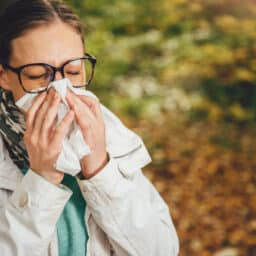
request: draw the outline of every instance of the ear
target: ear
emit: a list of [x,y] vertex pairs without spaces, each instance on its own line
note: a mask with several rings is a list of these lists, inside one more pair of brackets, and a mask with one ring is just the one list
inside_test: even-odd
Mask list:
[[1,87],[7,90],[10,90],[9,81],[8,77],[7,72],[4,68],[2,64],[0,64],[0,87]]

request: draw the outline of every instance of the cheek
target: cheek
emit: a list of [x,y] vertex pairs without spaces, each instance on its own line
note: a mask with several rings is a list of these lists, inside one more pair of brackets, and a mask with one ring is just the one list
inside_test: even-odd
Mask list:
[[22,86],[21,86],[17,75],[13,74],[15,75],[10,75],[8,81],[10,90],[11,90],[15,101],[19,100],[20,98],[26,94],[26,93],[22,88]]

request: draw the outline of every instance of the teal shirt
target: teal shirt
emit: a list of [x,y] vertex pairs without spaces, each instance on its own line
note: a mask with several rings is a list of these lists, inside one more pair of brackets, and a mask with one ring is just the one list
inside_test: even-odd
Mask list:
[[[71,189],[73,193],[69,200],[66,204],[64,209],[57,223],[57,229],[59,249],[59,256],[86,256],[86,248],[88,239],[88,235],[85,223],[85,217],[86,203],[82,195],[79,187],[75,178],[69,175],[65,174],[62,184],[65,185]],[[28,170],[21,170],[25,174]]]
[[59,245],[59,256],[86,256],[86,247],[88,239],[88,235],[85,224],[85,216],[86,204],[79,187],[75,178],[69,175],[65,174],[62,184],[70,188],[74,192],[66,205],[60,217],[57,224],[57,229]]

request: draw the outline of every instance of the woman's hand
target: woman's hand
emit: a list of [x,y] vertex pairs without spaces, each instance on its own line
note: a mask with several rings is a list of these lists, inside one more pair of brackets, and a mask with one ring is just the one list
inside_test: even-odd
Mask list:
[[106,150],[105,133],[105,126],[100,107],[100,103],[95,99],[81,95],[75,95],[73,92],[69,91],[67,97],[67,101],[71,109],[74,111],[76,120],[82,132],[85,141],[89,146],[91,150],[91,154],[84,157],[81,162],[82,172],[83,176],[88,179],[92,177],[100,171],[108,162],[108,158]]
[[64,173],[59,171],[54,168],[55,163],[62,149],[62,141],[68,132],[74,117],[73,111],[70,111],[60,123],[56,127],[56,119],[60,102],[60,96],[52,89],[47,93],[41,93],[34,101],[26,116],[26,130],[24,136],[24,140],[28,154],[30,163],[30,168],[37,173],[45,178],[53,184],[60,184],[64,176]]

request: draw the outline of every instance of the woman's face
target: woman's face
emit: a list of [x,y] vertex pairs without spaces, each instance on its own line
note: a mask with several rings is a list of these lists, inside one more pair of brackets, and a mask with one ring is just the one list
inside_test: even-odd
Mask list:
[[[35,63],[46,63],[58,67],[60,66],[68,60],[81,57],[84,55],[84,49],[81,37],[72,27],[60,21],[57,21],[52,24],[38,27],[29,31],[23,35],[13,40],[12,45],[12,53],[10,59],[9,65],[13,67],[18,67],[26,64]],[[4,88],[12,91],[15,101],[21,98],[25,93],[20,85],[18,75],[9,70],[5,70],[0,66],[0,85]],[[62,79],[61,73],[57,72],[56,75],[56,80]]]

